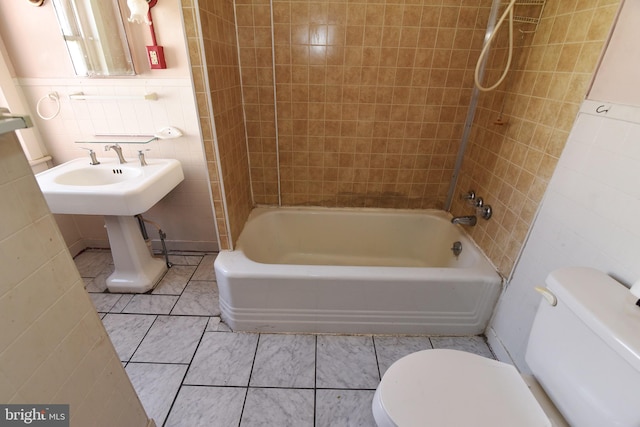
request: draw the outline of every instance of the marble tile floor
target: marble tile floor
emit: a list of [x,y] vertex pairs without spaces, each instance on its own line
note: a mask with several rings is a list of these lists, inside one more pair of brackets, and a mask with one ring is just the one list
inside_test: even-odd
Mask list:
[[433,348],[455,348],[489,357],[493,356],[483,337],[453,337],[234,333],[221,320],[218,305],[218,294],[212,267],[215,254],[170,254],[173,266],[153,291],[143,295],[113,294],[106,292],[105,279],[113,269],[110,252],[103,250],[87,250],[77,256],[75,260],[91,298],[134,386],[149,416],[154,418],[157,426],[221,427],[282,426],[305,427],[375,426],[371,411],[371,400],[381,377],[395,360],[415,351]]

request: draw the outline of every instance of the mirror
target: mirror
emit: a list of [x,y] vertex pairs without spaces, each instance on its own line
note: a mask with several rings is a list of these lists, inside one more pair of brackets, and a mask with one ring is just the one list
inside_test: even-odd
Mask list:
[[59,24],[71,58],[76,75],[94,77],[135,75],[133,64],[121,16],[118,0],[52,0]]

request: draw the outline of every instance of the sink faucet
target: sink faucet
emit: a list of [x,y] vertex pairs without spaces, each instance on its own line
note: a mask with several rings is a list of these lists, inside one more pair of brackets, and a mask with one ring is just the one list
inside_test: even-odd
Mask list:
[[105,147],[105,151],[112,149],[115,151],[118,157],[119,161],[120,165],[121,164],[127,163],[123,156],[122,152],[122,148],[117,144],[113,145],[106,145]]
[[468,216],[464,216],[456,217],[452,218],[451,222],[454,224],[468,225],[472,226],[476,225],[477,221],[477,217],[474,215],[470,215]]

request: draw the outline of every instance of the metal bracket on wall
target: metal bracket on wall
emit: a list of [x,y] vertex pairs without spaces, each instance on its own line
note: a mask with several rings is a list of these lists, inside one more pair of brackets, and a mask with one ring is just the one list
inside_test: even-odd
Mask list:
[[520,0],[515,3],[515,6],[527,6],[540,7],[539,12],[537,17],[533,17],[523,16],[514,15],[513,20],[514,22],[535,25],[535,29],[526,31],[521,29],[519,31],[522,33],[535,33],[541,19],[545,4],[546,4],[546,0]]

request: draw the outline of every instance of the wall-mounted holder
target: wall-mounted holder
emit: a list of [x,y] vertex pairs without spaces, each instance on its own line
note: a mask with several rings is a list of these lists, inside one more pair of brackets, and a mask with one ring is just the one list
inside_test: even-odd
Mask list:
[[111,143],[116,144],[147,144],[156,140],[173,139],[183,136],[183,133],[176,127],[169,126],[162,129],[153,135],[126,135],[118,134],[98,135],[94,135],[98,137],[121,138],[149,138],[149,139],[138,141],[114,141],[105,139],[100,141],[74,141],[78,144],[107,144]]
[[157,93],[153,92],[142,95],[86,95],[82,92],[78,92],[69,94],[69,99],[72,100],[152,100],[154,101],[158,99]]
[[[57,117],[61,109],[60,98],[57,92],[51,92],[44,96],[39,99],[36,105],[36,112],[38,116],[42,119],[47,121]],[[41,106],[44,100],[48,100],[54,102],[55,106],[54,112],[47,116],[41,111]]]

